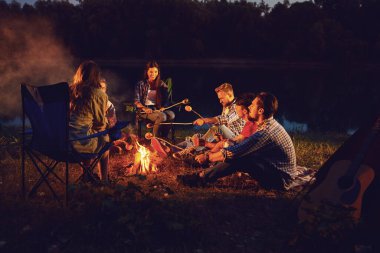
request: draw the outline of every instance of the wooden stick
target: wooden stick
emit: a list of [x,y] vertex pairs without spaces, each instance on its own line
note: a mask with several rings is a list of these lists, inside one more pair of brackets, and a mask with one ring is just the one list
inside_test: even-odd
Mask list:
[[[181,104],[188,104],[189,102],[189,98],[188,100],[187,98],[179,102],[174,104],[167,107],[162,107],[162,108],[158,110],[154,110],[153,112],[162,112],[166,110]],[[139,112],[143,114],[147,112],[141,111],[143,112]]]
[[185,110],[189,112],[191,111],[201,118],[202,120],[204,117],[194,110],[193,109],[190,105],[189,105],[185,107]]
[[163,111],[171,108],[178,105],[183,104],[188,104],[189,102],[189,100],[187,99],[185,99],[177,103],[170,106],[161,108],[160,111]]
[[153,137],[151,138],[156,138],[158,140],[166,143],[167,144],[180,150],[181,150],[185,149],[178,146],[171,143],[170,142],[158,137]]
[[159,125],[191,125],[194,123],[191,122],[187,123],[173,122],[162,122],[164,123],[159,123]]
[[150,129],[151,127],[152,129],[154,125],[193,125],[193,123],[192,122],[188,123],[172,122],[165,122],[157,124],[149,123],[145,126]]
[[193,112],[197,115],[202,119],[204,118],[204,117],[194,110],[191,111]]

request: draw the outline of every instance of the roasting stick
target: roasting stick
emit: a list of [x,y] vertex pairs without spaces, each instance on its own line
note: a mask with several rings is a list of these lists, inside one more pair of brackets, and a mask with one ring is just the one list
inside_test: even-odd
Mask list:
[[192,107],[188,105],[188,106],[185,107],[185,110],[189,112],[190,112],[190,111],[194,113],[202,119],[205,118],[203,116],[194,110],[193,109]]
[[[161,109],[157,110],[154,111],[161,111],[161,112],[176,106],[179,105],[184,104],[188,104],[189,102],[189,98],[188,100],[187,98],[179,102],[174,104],[167,107],[162,107]],[[143,114],[147,112],[141,111],[143,112],[139,112]]]
[[188,100],[187,98],[175,104],[171,105],[170,106],[161,108],[160,111],[163,111],[169,109],[178,105],[184,104],[188,104],[189,102],[189,98]]
[[145,126],[149,129],[154,127],[154,125],[193,125],[193,123],[192,122],[188,123],[172,122],[164,122],[162,123],[155,124],[151,123],[149,123]]
[[173,144],[168,141],[158,137],[154,137],[152,133],[148,132],[150,133],[146,133],[145,136],[146,139],[149,140],[153,138],[157,138],[156,139],[165,143],[180,150],[181,150],[185,149]]

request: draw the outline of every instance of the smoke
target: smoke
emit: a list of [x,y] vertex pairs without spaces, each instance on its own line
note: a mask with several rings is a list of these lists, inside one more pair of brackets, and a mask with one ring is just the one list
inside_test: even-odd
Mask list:
[[127,101],[133,101],[134,97],[134,84],[128,83],[128,79],[127,81],[126,78],[120,77],[119,74],[115,73],[111,70],[106,68],[102,68],[102,74],[105,78],[108,84],[107,93],[111,102],[115,104],[119,105]]
[[21,107],[20,83],[28,83],[34,85],[45,85],[70,80],[74,73],[74,69],[73,64],[74,60],[70,53],[56,37],[53,26],[48,20],[41,18],[13,18],[5,20],[0,17],[0,115],[0,119],[11,119],[20,115]]

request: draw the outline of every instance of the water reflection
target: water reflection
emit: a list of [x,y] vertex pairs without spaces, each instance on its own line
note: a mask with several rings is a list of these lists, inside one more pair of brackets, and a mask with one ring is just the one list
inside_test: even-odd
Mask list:
[[308,126],[306,123],[302,123],[294,121],[288,121],[283,115],[280,121],[280,122],[287,131],[290,132],[304,133],[308,131]]

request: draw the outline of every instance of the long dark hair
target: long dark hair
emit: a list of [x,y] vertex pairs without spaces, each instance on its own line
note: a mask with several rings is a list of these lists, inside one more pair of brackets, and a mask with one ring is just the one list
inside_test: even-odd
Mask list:
[[161,91],[162,86],[161,75],[160,77],[161,71],[159,65],[156,61],[152,60],[153,61],[148,61],[145,67],[144,75],[144,79],[148,81],[148,75],[147,73],[150,68],[157,68],[158,72],[158,74],[156,78],[151,85],[150,88],[156,90],[156,103],[159,108],[161,107],[162,103],[162,89]]
[[90,88],[101,88],[101,75],[100,70],[97,64],[92,61],[88,60],[81,63],[76,72],[73,78],[73,82],[70,86],[70,110],[73,111],[78,110],[84,106],[90,99]]

